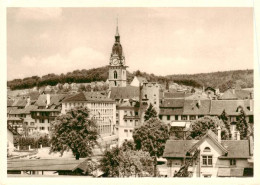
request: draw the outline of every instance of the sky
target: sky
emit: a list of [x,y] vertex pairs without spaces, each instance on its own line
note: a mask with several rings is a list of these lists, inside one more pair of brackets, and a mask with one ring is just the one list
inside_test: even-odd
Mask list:
[[52,73],[58,74],[70,72],[77,70],[94,68],[108,65],[114,39],[118,17],[119,32],[129,72],[138,70],[159,75],[204,73],[209,72],[243,69],[253,69],[253,8],[225,8],[211,7],[209,8],[7,8],[7,79],[23,78],[35,75],[40,76]]

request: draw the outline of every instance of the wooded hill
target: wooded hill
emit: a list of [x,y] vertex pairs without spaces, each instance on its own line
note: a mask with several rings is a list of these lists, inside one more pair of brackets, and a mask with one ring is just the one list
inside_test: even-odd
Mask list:
[[[179,75],[157,76],[153,74],[137,71],[131,73],[127,71],[127,80],[129,84],[136,74],[145,77],[148,81],[157,82],[163,84],[174,82],[179,84],[184,85],[200,88],[203,86],[205,87],[209,86],[219,88],[221,92],[227,89],[232,86],[244,88],[249,88],[253,87],[253,70],[239,70],[219,72],[207,73],[196,74],[188,75],[190,74]],[[63,84],[66,83],[87,83],[97,81],[106,81],[108,77],[108,65],[103,67],[90,69],[76,70],[72,72],[68,72],[67,74],[62,74],[58,75],[54,74],[48,74],[41,77],[37,76],[28,77],[23,79],[15,79],[7,82],[7,86],[12,90],[19,89],[25,89],[35,87],[35,86],[40,87],[44,86],[49,85],[53,86],[59,83]]]

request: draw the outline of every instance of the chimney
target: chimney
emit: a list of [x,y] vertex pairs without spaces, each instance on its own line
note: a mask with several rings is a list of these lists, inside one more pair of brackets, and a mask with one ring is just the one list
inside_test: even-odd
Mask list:
[[30,105],[30,97],[27,98],[27,102],[26,106]]
[[46,98],[47,102],[46,103],[46,107],[49,106],[50,102],[50,94],[46,94]]
[[240,140],[240,132],[238,130],[237,135],[237,140]]
[[233,86],[232,91],[232,93],[235,94],[235,88]]
[[249,108],[250,111],[253,111],[253,100],[251,99],[250,98],[249,103],[250,103]]
[[221,142],[221,127],[219,125],[217,129],[218,135],[217,133],[218,138],[218,142]]
[[250,151],[250,156],[253,156],[254,150],[253,136],[251,134],[249,137],[249,145],[250,149],[249,147]]

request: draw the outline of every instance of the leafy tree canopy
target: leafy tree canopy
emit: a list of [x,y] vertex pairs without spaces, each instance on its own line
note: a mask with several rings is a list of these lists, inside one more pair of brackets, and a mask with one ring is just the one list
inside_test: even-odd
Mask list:
[[146,152],[139,150],[140,151],[133,150],[134,144],[135,143],[126,141],[121,147],[115,147],[111,149],[105,151],[103,157],[100,161],[100,169],[109,177],[139,177],[150,176],[154,173],[152,171],[153,161],[148,152]]
[[58,116],[53,126],[53,131],[51,141],[52,146],[51,147],[50,152],[60,152],[62,156],[64,152],[70,149],[73,153],[76,158],[83,157],[88,157],[92,155],[92,151],[93,147],[97,144],[98,132],[97,126],[94,120],[89,118],[89,110],[84,107],[77,107],[74,109],[70,110],[64,115]]
[[150,104],[148,108],[145,112],[144,119],[146,121],[150,119],[151,118],[156,118],[157,117],[157,113],[155,109],[154,108],[150,102]]
[[163,123],[157,118],[152,118],[145,122],[144,125],[138,128],[134,129],[133,136],[134,141],[136,145],[136,149],[138,150],[142,150],[148,152],[149,152],[150,156],[154,157],[154,176],[157,174],[156,169],[157,161],[157,157],[162,157],[166,142],[169,138],[168,126]]
[[206,134],[207,130],[211,129],[216,135],[218,134],[217,131],[218,126],[220,126],[221,130],[221,138],[225,140],[228,139],[228,131],[225,126],[222,120],[221,120],[214,116],[215,117],[210,116],[206,116],[201,118],[200,118],[191,123],[190,127],[190,131],[187,134],[187,139],[195,139],[197,140],[204,136]]
[[238,120],[236,124],[236,128],[239,132],[240,134],[240,138],[243,139],[247,139],[247,138],[251,132],[250,128],[251,130],[251,128],[249,124],[250,123],[247,123],[244,111],[242,107],[241,106],[241,110],[240,113],[238,117]]

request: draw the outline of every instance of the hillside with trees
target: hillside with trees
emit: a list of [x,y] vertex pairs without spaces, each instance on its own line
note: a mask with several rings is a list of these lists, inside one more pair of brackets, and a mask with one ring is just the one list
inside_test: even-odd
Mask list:
[[[136,74],[137,75],[145,77],[148,81],[157,82],[161,84],[168,84],[172,82],[182,85],[190,86],[198,88],[210,86],[215,88],[219,88],[222,92],[230,87],[249,88],[253,88],[253,70],[239,70],[219,72],[208,73],[192,74],[193,75],[188,74],[178,75],[158,76],[144,72],[138,71],[131,73],[127,70],[127,82],[130,83]],[[7,82],[7,86],[12,90],[20,89],[24,89],[36,87],[40,87],[49,85],[53,86],[59,83],[63,84],[66,83],[87,83],[97,81],[106,81],[108,77],[108,65],[103,67],[95,68],[87,70],[86,69],[78,70],[64,74],[63,73],[59,75],[55,74],[48,74],[41,77],[37,76],[28,77],[23,79],[15,79]]]

